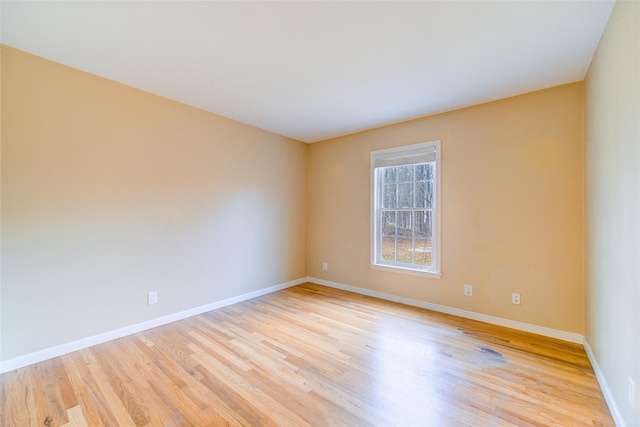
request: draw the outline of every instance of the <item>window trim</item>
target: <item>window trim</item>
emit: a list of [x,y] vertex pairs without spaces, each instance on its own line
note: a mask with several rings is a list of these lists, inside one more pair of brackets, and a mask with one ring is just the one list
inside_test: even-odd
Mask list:
[[[370,218],[370,268],[375,269],[434,278],[442,277],[441,264],[441,171],[442,167],[441,156],[441,140],[431,141],[379,150],[371,151],[370,162],[370,185],[371,195]],[[378,244],[378,236],[380,220],[377,208],[379,205],[381,196],[378,191],[378,183],[376,179],[376,163],[394,161],[390,159],[401,159],[425,155],[429,153],[435,153],[435,181],[434,190],[436,194],[434,198],[435,206],[432,211],[434,226],[432,230],[432,243],[433,247],[432,258],[432,267],[427,270],[415,269],[402,266],[379,264],[377,260]]]

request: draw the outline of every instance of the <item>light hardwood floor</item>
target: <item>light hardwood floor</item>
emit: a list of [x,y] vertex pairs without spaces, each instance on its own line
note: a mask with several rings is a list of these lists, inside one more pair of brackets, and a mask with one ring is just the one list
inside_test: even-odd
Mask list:
[[313,426],[614,426],[584,349],[578,345],[311,284],[305,284],[2,374],[0,426],[175,426],[180,425]]

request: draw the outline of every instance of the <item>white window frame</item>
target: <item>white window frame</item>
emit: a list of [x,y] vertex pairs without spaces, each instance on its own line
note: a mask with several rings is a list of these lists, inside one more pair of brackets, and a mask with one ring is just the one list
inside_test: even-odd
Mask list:
[[[441,182],[441,159],[440,140],[433,141],[374,151],[371,152],[371,249],[370,268],[376,269],[437,278],[441,277]],[[426,268],[410,268],[390,262],[380,262],[380,235],[381,214],[379,208],[382,204],[380,191],[381,177],[377,177],[376,171],[377,167],[408,164],[416,163],[417,159],[428,159],[424,161],[435,161],[435,181],[433,189],[435,193],[433,198],[435,205],[432,209],[433,226],[432,231],[432,265]]]

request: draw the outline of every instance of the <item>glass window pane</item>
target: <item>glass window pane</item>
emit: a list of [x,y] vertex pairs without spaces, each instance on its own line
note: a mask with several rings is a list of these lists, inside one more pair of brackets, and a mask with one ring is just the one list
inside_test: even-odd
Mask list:
[[430,240],[426,239],[414,239],[414,263],[419,265],[426,266],[430,266],[432,258],[432,252]]
[[415,218],[414,227],[414,235],[417,237],[430,239],[432,236],[432,213],[429,211],[414,211]]
[[428,208],[433,208],[433,181],[427,181],[425,187],[425,204],[424,206]]
[[413,211],[414,217],[414,236],[420,238],[426,238],[425,224],[426,220],[425,221],[426,211]]
[[413,165],[410,165],[406,166],[401,166],[397,168],[398,170],[398,182],[410,182],[414,180],[413,175],[414,167]]
[[405,263],[413,263],[413,238],[397,238],[397,261]]
[[393,212],[383,212],[382,215],[382,228],[381,226],[382,235],[387,236],[396,236],[396,222],[395,218],[396,212],[392,211]]
[[418,181],[420,182],[416,182],[415,191],[415,207],[427,207],[427,182],[423,181],[422,182]]
[[434,164],[432,163],[429,163],[425,164],[425,171],[426,175],[424,179],[427,180],[433,180],[434,178]]
[[398,192],[397,197],[398,207],[403,208],[409,208],[413,207],[413,187],[414,187],[413,183],[404,183],[402,184],[398,184]]
[[412,212],[397,212],[397,224],[398,236],[406,236],[411,237],[413,232]]
[[383,182],[386,183],[394,183],[396,182],[397,172],[397,168],[395,167],[390,167],[388,168],[383,168]]
[[382,197],[383,204],[383,208],[393,208],[397,207],[396,204],[396,184],[384,184],[383,191],[383,199]]
[[381,237],[381,259],[387,261],[395,261],[395,255],[396,251],[395,246],[395,237]]
[[427,164],[418,164],[416,165],[415,166],[415,180],[417,181],[426,180],[427,178]]

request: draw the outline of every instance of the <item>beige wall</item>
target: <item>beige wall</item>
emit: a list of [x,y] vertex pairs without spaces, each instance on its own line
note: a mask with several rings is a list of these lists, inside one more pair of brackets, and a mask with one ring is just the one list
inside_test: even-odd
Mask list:
[[[583,84],[575,83],[567,85],[314,144],[309,147],[308,186],[309,255],[308,272],[312,277],[570,332],[584,333],[583,223]],[[369,267],[370,219],[370,151],[437,139],[442,140],[442,277],[437,279],[373,270]],[[511,292],[521,292],[522,306],[511,305]],[[463,284],[473,284],[474,297],[463,297]],[[329,262],[329,271],[322,271],[322,261]]]
[[[2,46],[2,360],[195,307],[306,276],[306,144],[298,142]],[[159,304],[147,307],[146,296],[149,290],[159,291]]]
[[586,337],[626,426],[640,426],[640,407],[633,411],[627,397],[628,378],[631,377],[640,391],[640,2],[617,1],[585,80],[586,222]]

